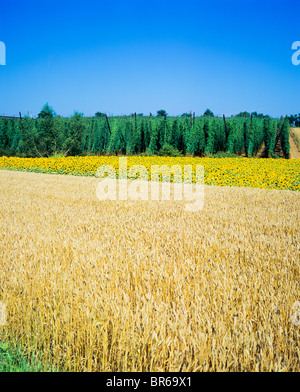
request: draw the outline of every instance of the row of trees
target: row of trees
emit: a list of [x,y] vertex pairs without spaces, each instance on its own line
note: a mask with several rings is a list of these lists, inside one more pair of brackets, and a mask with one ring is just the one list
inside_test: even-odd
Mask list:
[[[270,116],[269,115],[265,115],[261,113],[254,112],[250,113],[245,111],[241,112],[234,117],[253,118],[270,118]],[[203,117],[215,117],[214,113],[209,109],[206,109],[204,113],[203,112]],[[168,113],[164,110],[158,110],[156,116],[159,117],[164,117],[168,116]],[[187,118],[192,117],[192,113],[186,113],[188,112],[181,114],[181,117]],[[105,117],[105,114],[101,112],[96,112],[95,115],[97,117]],[[137,116],[140,117],[144,117],[143,113],[138,113]],[[150,117],[153,117],[152,113],[150,113]],[[136,114],[131,114],[132,117]]]
[[300,113],[298,114],[288,116],[289,122],[291,126],[300,127]]
[[242,117],[223,119],[210,116],[195,117],[187,116],[168,118],[166,113],[162,116],[143,117],[138,115],[108,118],[105,114],[98,115],[92,118],[85,118],[81,113],[76,113],[70,118],[63,118],[57,115],[49,105],[45,105],[36,120],[26,117],[22,120],[0,119],[0,155],[19,155],[31,157],[41,156],[46,157],[60,154],[67,155],[94,154],[158,154],[177,155],[184,154],[201,156],[223,152],[240,154],[244,152],[248,156],[254,155],[260,148],[264,141],[269,155],[273,155],[277,132],[280,127],[285,128],[281,139],[286,152],[289,146],[288,141],[289,123],[288,119],[282,121],[269,118]]
[[[161,109],[163,110],[158,110],[156,116],[159,117],[164,117],[168,116],[168,112],[167,114],[166,110]],[[208,109],[204,112],[203,116],[206,117],[214,117],[214,116],[213,112],[209,109]],[[105,113],[101,112],[96,112],[95,115],[95,117],[105,117]],[[190,113],[184,113],[180,116],[183,117],[190,117],[193,115]],[[136,116],[135,115],[139,117],[143,117],[144,115],[145,114],[141,113],[136,114],[134,113],[130,115],[132,116]],[[150,117],[153,117],[153,115],[154,114],[150,113]]]
[[0,155],[6,155],[10,156],[19,155],[30,157],[37,157],[35,156],[46,157],[63,153],[66,155],[74,155],[82,153],[82,141],[86,130],[86,126],[82,114],[76,113],[69,119],[64,119],[56,114],[49,105],[45,105],[39,115],[37,119],[32,119],[26,116],[23,120],[3,119],[0,120]]
[[250,113],[246,111],[242,112],[241,112],[234,117],[252,118],[250,117],[255,118],[259,118],[261,119],[266,118],[270,118],[270,116],[268,115],[264,115],[263,113],[259,113],[255,112]]

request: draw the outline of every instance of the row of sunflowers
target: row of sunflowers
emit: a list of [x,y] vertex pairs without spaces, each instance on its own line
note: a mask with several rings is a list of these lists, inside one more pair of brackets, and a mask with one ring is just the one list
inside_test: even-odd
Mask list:
[[[182,174],[185,167],[190,167],[193,174],[193,182],[197,181],[195,175],[197,166],[204,166],[204,183],[209,185],[224,186],[231,186],[261,188],[284,190],[300,191],[300,160],[241,158],[200,158],[180,157],[176,158],[166,157],[147,157],[135,156],[124,158],[120,158],[116,156],[92,156],[80,157],[33,158],[5,157],[0,157],[0,168],[5,169],[67,175],[96,176],[99,171],[99,167],[107,166],[111,167],[111,172],[115,173],[118,179],[120,166],[126,164],[128,177],[131,178],[130,173],[136,173],[135,178],[139,177],[139,168],[151,178],[151,170],[155,165],[160,167],[160,179],[164,178],[164,170],[166,171],[173,166],[176,165],[183,169]],[[174,178],[171,175],[171,182]]]

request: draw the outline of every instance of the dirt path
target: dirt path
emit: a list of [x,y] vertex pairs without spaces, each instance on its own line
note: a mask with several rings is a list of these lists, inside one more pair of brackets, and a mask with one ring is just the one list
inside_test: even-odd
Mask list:
[[296,144],[294,140],[290,134],[289,140],[290,142],[290,158],[293,159],[300,159],[300,152],[299,152]]

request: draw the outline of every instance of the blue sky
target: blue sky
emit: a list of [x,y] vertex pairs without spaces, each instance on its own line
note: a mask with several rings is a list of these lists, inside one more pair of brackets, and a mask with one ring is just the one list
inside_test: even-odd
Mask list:
[[244,110],[261,112],[273,116],[300,113],[300,67],[292,64],[292,43],[300,40],[299,17],[300,1],[229,0],[223,1],[132,0],[66,1],[10,1],[0,2],[0,40],[6,44],[6,66],[0,66],[0,114],[16,115],[20,112],[36,116],[47,101],[59,115],[70,116],[76,109],[88,116],[100,111],[115,115],[129,114],[133,112],[148,114],[164,108],[170,115],[178,115],[191,110],[200,116],[208,107],[216,114],[232,115]]

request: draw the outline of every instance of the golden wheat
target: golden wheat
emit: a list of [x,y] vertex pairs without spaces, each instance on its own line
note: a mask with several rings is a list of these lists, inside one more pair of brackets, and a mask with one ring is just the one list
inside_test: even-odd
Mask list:
[[[291,129],[290,133],[292,138],[295,142],[297,148],[300,153],[300,129],[299,127],[297,128],[291,128]],[[298,159],[298,154],[297,157]]]
[[299,128],[295,127],[297,128],[292,128],[292,132],[296,135],[299,140],[300,140],[300,128],[298,127]]
[[90,178],[4,171],[0,172],[1,195],[0,200],[0,246],[1,253],[0,300],[6,304],[7,325],[1,327],[1,340],[17,341],[27,355],[40,354],[44,362],[64,370],[93,371],[300,371],[300,328],[291,322],[293,302],[300,300],[299,232],[300,220],[299,210],[300,197],[298,192],[243,188],[215,187],[205,186],[205,205],[202,211],[191,213],[183,210],[182,202],[126,201],[97,201],[96,186],[100,180]]

